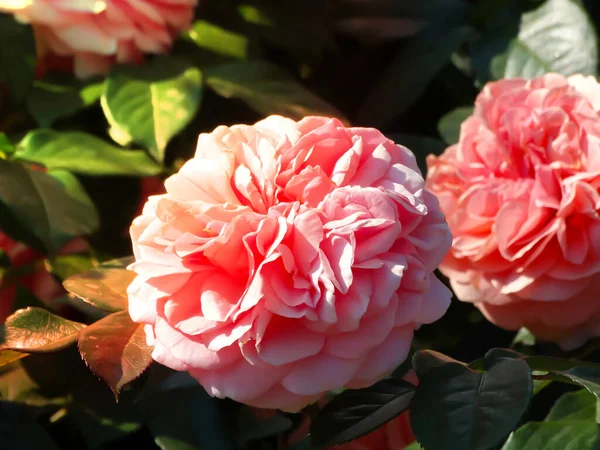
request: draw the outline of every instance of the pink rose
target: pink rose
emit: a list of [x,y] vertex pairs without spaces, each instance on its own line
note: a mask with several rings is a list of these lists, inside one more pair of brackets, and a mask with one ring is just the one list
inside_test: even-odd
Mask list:
[[196,155],[165,183],[167,194],[150,197],[141,216],[135,219],[130,229],[136,261],[129,268],[138,274],[129,289],[129,311],[133,320],[144,324],[155,360],[176,370],[188,371],[211,395],[230,398],[253,406],[296,411],[334,389],[367,387],[393,371],[407,356],[415,327],[439,319],[449,306],[450,292],[432,273],[451,245],[451,237],[436,198],[424,188],[424,182],[411,151],[390,141],[375,129],[345,128],[339,120],[312,116],[297,122],[274,115],[252,126],[217,127],[211,134],[200,134]]
[[[0,275],[0,324],[4,323],[11,312],[16,295],[16,288],[17,284],[26,288],[40,300],[48,305],[66,293],[59,282],[45,269],[42,255],[23,243],[14,241],[0,230],[0,249],[10,261],[12,271],[16,270],[23,272],[15,279],[10,272]],[[78,252],[87,249],[87,244],[82,239],[76,239],[62,249],[60,253],[65,254]]]
[[592,336],[600,336],[600,215],[600,85],[591,77],[549,74],[534,80],[512,79],[489,83],[476,100],[474,113],[462,125],[459,143],[448,148],[441,157],[429,156],[428,187],[438,196],[454,237],[453,247],[440,268],[449,278],[458,298],[475,304],[489,320],[506,329],[514,330],[524,326],[543,339],[559,342],[565,348],[576,347]]
[[158,0],[154,1],[142,0],[87,0],[76,2],[67,2],[60,0],[32,0],[28,1],[0,0],[0,12],[13,13],[18,20],[33,25],[36,36],[39,57],[43,57],[48,53],[63,56],[72,56],[74,60],[74,69],[77,76],[83,78],[107,72],[113,62],[123,63],[140,62],[144,53],[158,54],[167,52],[171,46],[173,38],[181,30],[189,27],[197,0]]

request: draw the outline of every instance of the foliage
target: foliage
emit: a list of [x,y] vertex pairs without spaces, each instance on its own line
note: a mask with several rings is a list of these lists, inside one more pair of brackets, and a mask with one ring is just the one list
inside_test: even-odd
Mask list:
[[[45,69],[36,51],[33,29],[0,12],[0,229],[4,235],[35,250],[38,259],[24,265],[12,264],[3,248],[0,263],[0,312],[13,287],[9,316],[0,331],[0,448],[89,449],[161,448],[166,450],[323,449],[365,436],[407,411],[417,440],[409,449],[444,450],[600,449],[600,357],[595,340],[573,354],[537,340],[527,331],[507,333],[484,321],[471,305],[454,302],[444,320],[416,332],[411,359],[395,375],[413,368],[420,381],[417,387],[396,375],[364,389],[336,392],[328,405],[316,404],[299,413],[266,412],[211,397],[186,373],[176,373],[152,362],[150,336],[128,316],[127,289],[135,276],[125,268],[133,261],[126,230],[148,196],[163,191],[161,182],[194,153],[198,133],[213,131],[216,126],[254,122],[274,113],[297,119],[307,115],[336,116],[349,125],[378,127],[388,136],[413,150],[423,171],[426,154],[437,154],[458,141],[461,123],[472,113],[474,98],[487,81],[512,77],[530,78],[549,72],[598,76],[597,30],[600,25],[600,7],[590,0],[430,0],[419,2],[384,0],[201,1],[192,26],[176,40],[170,55],[147,56],[141,65],[114,65],[107,76],[78,81],[69,70]],[[41,270],[66,290],[50,301],[39,298],[18,280]],[[66,248],[83,236],[88,246],[76,255],[64,253]]]

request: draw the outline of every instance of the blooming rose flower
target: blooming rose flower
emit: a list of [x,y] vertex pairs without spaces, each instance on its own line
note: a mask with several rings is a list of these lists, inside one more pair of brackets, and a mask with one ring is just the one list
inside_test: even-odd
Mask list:
[[[48,304],[65,293],[61,285],[44,267],[41,255],[23,243],[14,241],[0,230],[0,249],[10,261],[12,269],[26,269],[24,274],[15,279],[0,277],[0,324],[2,324],[10,314],[16,295],[16,285],[20,284],[26,288],[42,301]],[[76,239],[64,248],[60,253],[67,254],[76,252],[86,249],[87,245],[84,241]]]
[[42,58],[48,53],[63,56],[73,56],[75,74],[82,78],[107,72],[111,64],[115,62],[124,63],[140,61],[143,53],[161,54],[167,52],[177,32],[189,27],[197,0],[86,0],[75,2],[56,0],[0,0],[0,12],[13,13],[18,20],[33,24],[39,54]]
[[424,182],[411,151],[390,141],[375,129],[345,127],[337,120],[311,116],[298,122],[274,115],[252,126],[217,127],[211,134],[200,134],[196,155],[165,183],[167,194],[150,197],[141,216],[135,219],[130,229],[136,261],[129,267],[138,274],[129,288],[129,312],[134,321],[146,324],[147,340],[155,360],[174,369],[188,371],[211,395],[230,398],[253,406],[296,411],[333,389],[366,387],[392,372],[407,356],[415,327],[441,318],[449,304],[450,292],[432,273],[449,248],[452,239],[435,197],[424,189]]
[[448,148],[441,157],[429,156],[428,187],[438,196],[454,237],[453,247],[440,268],[449,278],[458,298],[475,304],[488,319],[502,327],[513,331],[524,325],[541,338],[559,342],[564,348],[571,348],[600,333],[600,215],[600,87],[594,78],[578,75],[567,78],[555,73],[532,80],[510,79],[489,83],[476,100],[474,113],[462,125],[459,143]]

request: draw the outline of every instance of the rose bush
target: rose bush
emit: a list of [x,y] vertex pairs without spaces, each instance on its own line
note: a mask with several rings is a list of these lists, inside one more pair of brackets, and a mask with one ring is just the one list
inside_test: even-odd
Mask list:
[[39,57],[68,56],[73,58],[74,72],[81,78],[106,73],[112,63],[139,62],[144,53],[160,54],[168,51],[176,34],[190,25],[197,0],[167,0],[151,1],[111,0],[102,1],[88,0],[81,2],[66,2],[54,0],[42,0],[22,1],[0,0],[0,12],[13,13],[19,21],[33,24],[35,31]]
[[593,77],[548,74],[534,80],[508,79],[488,84],[477,98],[473,114],[462,124],[459,143],[451,146],[439,157],[429,156],[427,185],[438,197],[454,237],[452,250],[439,268],[449,279],[458,298],[475,304],[490,321],[512,331],[524,326],[541,338],[558,342],[565,348],[576,347],[592,336],[600,336],[600,238],[600,86]]
[[256,406],[295,411],[323,396],[327,391],[343,387],[356,388],[368,386],[392,372],[407,356],[415,327],[440,319],[449,305],[450,291],[432,274],[451,244],[451,237],[435,197],[424,188],[424,182],[411,151],[387,139],[376,129],[344,127],[339,120],[311,116],[299,122],[274,115],[254,125],[223,126],[199,137],[196,155],[165,183],[167,194],[150,197],[141,216],[134,220],[131,233],[136,261],[129,267],[138,275],[128,290],[130,315],[135,322],[145,323],[148,343],[154,346],[153,359],[176,370],[188,371],[212,395]]

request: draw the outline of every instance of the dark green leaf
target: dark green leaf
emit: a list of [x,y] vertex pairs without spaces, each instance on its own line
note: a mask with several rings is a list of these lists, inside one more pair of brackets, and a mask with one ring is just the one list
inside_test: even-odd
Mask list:
[[195,21],[191,28],[183,33],[184,37],[192,41],[201,48],[226,56],[238,59],[246,59],[248,50],[248,38],[232,31],[230,31],[211,23],[203,20]]
[[600,364],[586,361],[572,360],[543,356],[528,356],[510,349],[495,348],[487,352],[485,356],[485,363],[486,367],[490,367],[502,358],[514,358],[524,360],[529,366],[531,370],[543,372],[558,371],[566,371],[570,369],[583,367],[600,371]]
[[466,119],[473,114],[474,107],[459,107],[448,113],[441,118],[438,124],[438,132],[445,142],[451,145],[455,144],[459,141],[461,126]]
[[126,310],[112,314],[98,321],[81,331],[79,337],[79,348],[81,355],[93,372],[107,383],[117,398],[122,387],[140,376],[152,361],[152,348],[147,345],[144,330],[144,325],[133,322]]
[[121,149],[91,135],[81,132],[59,132],[47,129],[39,129],[28,133],[19,145],[15,156],[21,159],[42,164],[49,169],[64,169],[76,173],[87,175],[111,175],[152,176],[161,172],[161,168],[145,151]]
[[571,369],[562,371],[550,372],[566,378],[572,382],[586,389],[600,399],[600,368],[580,367],[575,367]]
[[532,381],[530,372],[526,363],[520,360],[502,359],[485,373],[475,372],[464,365],[443,356],[436,360],[434,352],[417,352],[412,360],[419,379],[419,386],[412,403],[410,416],[412,429],[423,447],[441,450],[469,450],[493,448],[518,424],[529,404],[532,390]]
[[324,448],[350,441],[367,434],[399,415],[408,408],[415,393],[415,387],[404,380],[390,379],[385,379],[368,388],[359,390],[346,390],[326,405],[312,422],[310,434],[313,445]]
[[237,427],[236,434],[238,447],[243,448],[250,442],[254,440],[259,440],[274,436],[277,436],[291,429],[294,424],[290,419],[280,414],[276,414],[265,419],[259,420],[256,416],[256,412],[252,409],[245,407],[240,407],[236,419]]
[[59,448],[41,426],[36,423],[28,412],[31,409],[19,404],[5,401],[0,401],[0,450],[30,449],[41,450],[59,450]]
[[197,387],[192,389],[176,389],[154,395],[150,398],[144,408],[146,415],[146,423],[158,446],[163,450],[235,450],[235,438],[232,433],[232,423],[226,402],[210,397],[199,385]]
[[318,115],[335,117],[345,120],[340,112],[323,100],[318,97],[289,75],[278,67],[269,63],[258,61],[251,62],[239,62],[213,67],[207,70],[207,84],[219,95],[228,98],[237,98],[243,101],[259,113],[266,115],[277,114],[296,119],[311,115]]
[[35,67],[36,61],[34,37],[31,26],[18,23],[13,16],[9,15],[0,14],[0,84],[5,84],[9,89],[12,95],[13,101],[19,102],[23,99],[30,87],[35,77]]
[[423,32],[413,38],[406,46],[401,49],[383,75],[373,86],[360,107],[357,118],[358,123],[381,127],[389,123],[401,114],[418,99],[438,72],[448,62],[449,56],[473,35],[473,29],[466,25],[450,28],[437,24],[429,27]]
[[18,311],[12,315],[6,320],[4,342],[0,346],[7,349],[25,351],[31,353],[55,352],[75,343],[80,330],[85,328],[84,324],[64,319],[40,308],[29,307]]
[[72,78],[68,79],[62,78],[54,78],[35,81],[33,87],[27,99],[28,108],[31,114],[41,127],[49,127],[58,119],[69,116],[98,102],[102,93],[104,86],[104,82],[99,82],[83,83]]
[[600,446],[600,426],[591,421],[587,421],[565,420],[566,421],[543,422],[531,422],[525,425],[512,434],[501,450],[597,450]]
[[[28,168],[20,164],[0,160],[0,204],[4,205],[20,225],[30,231],[42,244],[45,250],[54,254],[74,237],[94,232],[98,226],[98,219],[95,207],[78,180],[69,172],[57,170],[46,173]],[[9,217],[0,213],[0,227],[8,231],[3,222]]]
[[548,421],[571,420],[587,420],[594,421],[596,414],[596,397],[586,390],[584,389],[574,392],[570,392],[563,395],[556,402],[545,420]]
[[504,78],[533,78],[549,72],[553,72],[568,75],[579,73],[586,75],[595,74],[597,70],[598,60],[597,39],[595,30],[585,10],[579,1],[573,0],[548,0],[538,8],[523,15],[518,36],[511,44],[507,54],[504,58]]
[[180,132],[191,120],[199,109],[202,96],[202,75],[200,71],[186,62],[175,57],[161,56],[142,66],[114,66],[109,74],[101,100],[103,110],[111,126],[110,133],[112,138],[121,145],[127,145],[132,142],[145,146],[156,160],[162,162],[164,158],[164,151],[170,139]]

